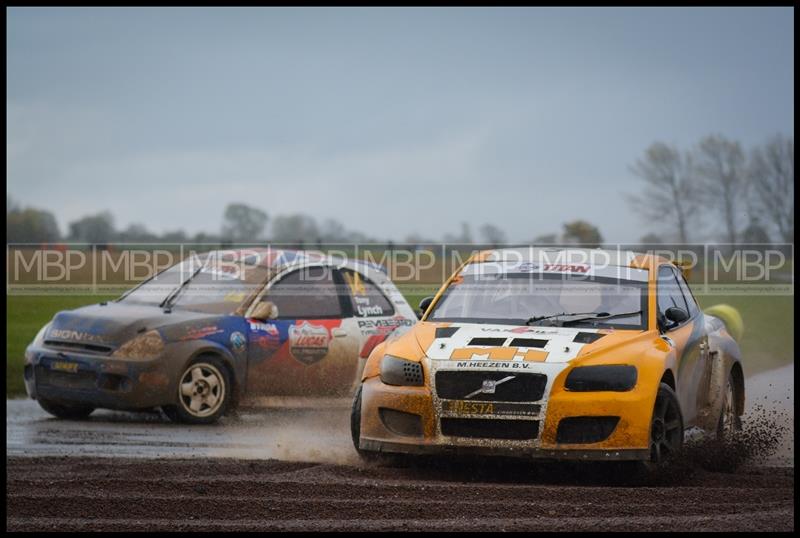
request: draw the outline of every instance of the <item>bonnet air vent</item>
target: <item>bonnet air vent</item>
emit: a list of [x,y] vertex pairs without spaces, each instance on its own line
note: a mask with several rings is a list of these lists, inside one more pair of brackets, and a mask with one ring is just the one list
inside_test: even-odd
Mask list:
[[435,330],[435,338],[448,338],[452,336],[460,327],[437,327]]
[[545,347],[549,340],[540,339],[524,338],[516,338],[511,341],[510,346],[513,347],[543,348]]
[[505,343],[506,339],[504,338],[494,338],[480,337],[476,337],[471,340],[468,345],[475,346],[501,346]]
[[583,344],[591,343],[603,337],[605,334],[596,333],[584,332],[580,332],[576,334],[572,342],[579,343],[585,343]]

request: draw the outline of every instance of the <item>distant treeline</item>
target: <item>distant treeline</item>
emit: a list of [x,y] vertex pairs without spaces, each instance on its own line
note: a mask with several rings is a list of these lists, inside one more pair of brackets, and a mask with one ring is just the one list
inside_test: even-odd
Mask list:
[[[794,227],[794,170],[793,137],[777,135],[747,152],[736,142],[719,135],[709,135],[684,152],[664,142],[654,142],[630,168],[631,173],[640,180],[641,192],[625,196],[631,208],[642,217],[650,232],[640,238],[640,243],[651,244],[720,241],[726,243],[792,243]],[[53,214],[43,209],[19,206],[9,197],[7,204],[7,242],[35,244],[66,241],[93,244],[134,243],[186,243],[221,244],[268,242],[307,245],[387,242],[387,238],[375,237],[347,228],[335,219],[318,220],[307,214],[268,215],[260,209],[240,203],[228,204],[217,232],[209,231],[191,235],[180,229],[157,234],[137,222],[120,231],[111,212],[103,211],[68,223],[66,233],[62,233]],[[446,233],[441,237],[424,236],[413,233],[402,239],[402,243],[419,245],[437,243],[507,245],[507,236],[501,228],[489,223],[478,226],[475,235],[469,223],[461,222],[459,233]],[[604,239],[597,226],[582,220],[563,223],[561,231],[531,236],[529,244],[577,244],[591,247],[603,245]],[[622,210],[617,207],[608,207],[609,219]]]
[[[119,243],[195,243],[221,245],[243,243],[266,242],[312,246],[316,245],[374,243],[387,243],[387,238],[378,238],[347,229],[335,219],[326,219],[320,222],[307,214],[277,215],[271,218],[260,209],[239,203],[229,204],[224,213],[219,233],[202,232],[192,235],[180,230],[157,234],[150,231],[142,224],[133,224],[122,230],[116,229],[113,215],[107,211],[83,217],[68,224],[68,233],[62,235],[53,214],[48,211],[30,207],[22,208],[10,200],[7,209],[7,243],[32,244],[71,242],[104,245]],[[490,224],[481,225],[474,236],[468,223],[462,221],[459,234],[447,233],[438,238],[410,234],[400,243],[417,245],[438,243],[500,245],[507,244],[506,234],[499,228]],[[602,245],[603,239],[597,227],[583,220],[563,224],[563,233],[542,235],[531,241],[549,244],[560,242],[593,246]]]

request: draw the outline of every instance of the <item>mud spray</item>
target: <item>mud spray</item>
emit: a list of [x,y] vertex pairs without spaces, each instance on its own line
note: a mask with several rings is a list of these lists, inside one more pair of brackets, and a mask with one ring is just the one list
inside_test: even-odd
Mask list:
[[793,364],[757,375],[745,380],[746,394],[745,414],[742,418],[742,430],[725,439],[719,439],[706,435],[688,439],[679,455],[651,472],[646,480],[654,485],[679,485],[692,481],[707,472],[733,474],[745,467],[761,466],[766,468],[794,467],[794,419],[793,386],[794,373]]
[[256,412],[246,412],[227,421],[228,427],[224,435],[229,438],[224,450],[224,456],[246,459],[273,459],[285,461],[351,465],[360,465],[360,459],[353,448],[350,436],[350,402],[344,401],[321,407],[312,398],[304,403],[297,399],[291,407],[261,408]]
[[[732,438],[722,441],[706,436],[688,439],[681,454],[670,462],[648,473],[646,481],[654,485],[683,483],[700,480],[709,473],[733,474],[743,468],[764,467],[793,467],[794,430],[793,425],[793,364],[751,377],[746,380],[746,412],[742,420],[743,430]],[[230,429],[226,431],[225,455],[231,457],[336,464],[374,468],[374,464],[364,464],[353,450],[349,427],[349,406],[343,404],[320,407],[309,399],[308,405],[278,411],[262,410],[257,413],[243,413],[239,419],[228,422]],[[423,473],[426,469],[436,475],[446,468],[445,473],[468,481],[487,478],[479,469],[492,469],[487,475],[496,478],[506,475],[505,468],[517,479],[539,481],[570,482],[569,475],[578,482],[593,481],[592,477],[602,484],[609,475],[618,476],[616,471],[609,473],[608,466],[593,466],[544,463],[531,465],[528,461],[498,459],[473,461],[449,458],[419,458],[402,466],[409,473],[412,467]]]

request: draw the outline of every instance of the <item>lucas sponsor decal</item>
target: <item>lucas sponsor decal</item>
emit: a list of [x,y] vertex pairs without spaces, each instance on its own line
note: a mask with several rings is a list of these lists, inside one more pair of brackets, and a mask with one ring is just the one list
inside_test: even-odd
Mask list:
[[314,364],[322,359],[327,355],[329,347],[330,336],[327,328],[323,326],[317,326],[304,321],[301,325],[291,326],[289,330],[290,354],[297,360],[306,365]]

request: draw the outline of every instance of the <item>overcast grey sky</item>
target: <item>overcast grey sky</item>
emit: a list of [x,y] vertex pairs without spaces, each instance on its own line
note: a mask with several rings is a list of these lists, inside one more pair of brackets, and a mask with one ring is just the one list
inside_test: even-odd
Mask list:
[[598,225],[608,241],[634,241],[659,227],[644,225],[624,202],[623,193],[639,187],[627,167],[656,139],[687,148],[704,135],[718,132],[752,146],[777,131],[794,136],[794,9],[398,9],[303,9],[11,9],[7,10],[7,193],[20,203],[52,210],[64,232],[68,221],[106,208],[116,216],[119,229],[138,221],[153,230],[219,231],[224,204],[239,201],[260,205],[271,215],[301,212],[332,218],[375,237],[400,240],[413,231],[437,239],[447,232],[458,232],[460,221],[498,224],[514,242],[559,230],[564,221],[580,217]]

